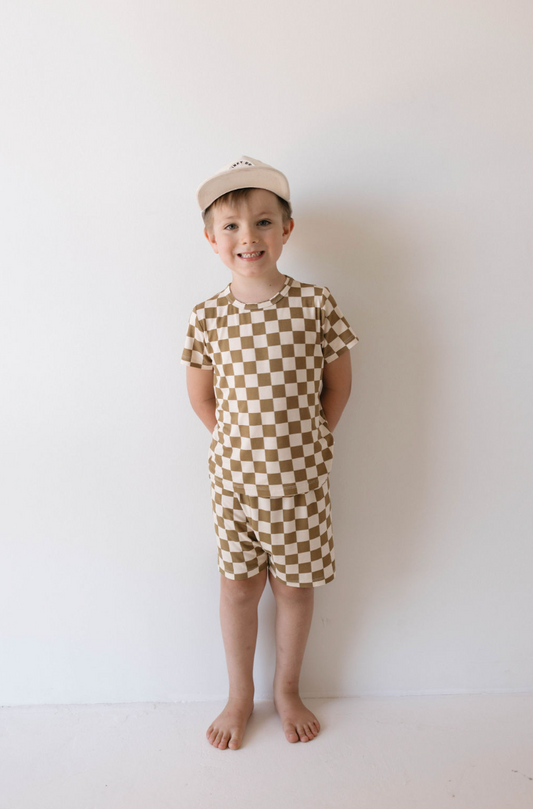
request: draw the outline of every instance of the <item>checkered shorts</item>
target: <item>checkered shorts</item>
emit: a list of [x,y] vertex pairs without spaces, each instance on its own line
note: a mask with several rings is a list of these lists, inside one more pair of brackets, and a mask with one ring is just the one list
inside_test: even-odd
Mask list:
[[332,525],[329,477],[321,488],[295,495],[280,497],[263,497],[251,496],[229,490],[211,480],[213,514],[218,546],[218,566],[221,573],[233,580],[248,579],[270,566],[271,574],[289,586],[298,587],[316,587],[332,581],[335,576],[335,561]]

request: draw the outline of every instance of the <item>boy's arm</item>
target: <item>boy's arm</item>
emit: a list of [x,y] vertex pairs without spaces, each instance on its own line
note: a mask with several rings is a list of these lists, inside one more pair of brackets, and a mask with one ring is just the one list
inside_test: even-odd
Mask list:
[[339,421],[351,393],[352,374],[350,350],[345,350],[338,358],[324,365],[323,374],[323,386],[320,397],[322,407],[331,432],[333,432]]
[[205,425],[211,434],[213,432],[217,422],[216,415],[216,401],[214,389],[213,374],[213,369],[203,369],[186,366],[186,379],[189,398],[194,411]]

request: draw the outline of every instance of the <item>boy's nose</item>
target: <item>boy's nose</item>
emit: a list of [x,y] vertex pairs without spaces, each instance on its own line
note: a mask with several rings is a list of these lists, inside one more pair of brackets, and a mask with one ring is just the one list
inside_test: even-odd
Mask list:
[[246,230],[243,230],[241,234],[241,241],[243,244],[247,244],[251,242],[257,242],[257,236],[254,230],[250,229]]

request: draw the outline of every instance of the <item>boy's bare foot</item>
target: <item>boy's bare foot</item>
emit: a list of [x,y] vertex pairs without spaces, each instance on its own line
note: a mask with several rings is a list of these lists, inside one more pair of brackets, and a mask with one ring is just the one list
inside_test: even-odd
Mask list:
[[299,741],[306,742],[314,739],[320,730],[320,724],[315,716],[303,703],[298,694],[288,693],[280,693],[275,695],[274,699],[274,703],[281,720],[286,737],[289,742],[294,743]]
[[209,727],[206,733],[206,737],[211,744],[219,749],[238,749],[241,745],[247,723],[250,716],[253,710],[254,704],[253,697],[232,698],[230,697],[225,708]]

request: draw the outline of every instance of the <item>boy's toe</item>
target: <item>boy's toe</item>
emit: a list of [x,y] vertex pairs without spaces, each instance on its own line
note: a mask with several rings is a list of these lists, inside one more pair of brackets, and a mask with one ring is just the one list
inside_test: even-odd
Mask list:
[[297,731],[302,742],[307,742],[309,739],[304,727],[305,726],[299,725],[297,725]]
[[226,732],[224,732],[220,740],[219,747],[219,749],[225,749],[227,746],[228,742],[230,738],[230,734]]
[[296,730],[296,727],[292,724],[288,724],[285,729],[285,732],[287,740],[292,743],[299,741],[299,735]]
[[228,744],[228,746],[232,749],[238,749],[241,745],[241,740],[238,735],[233,735],[230,740]]

